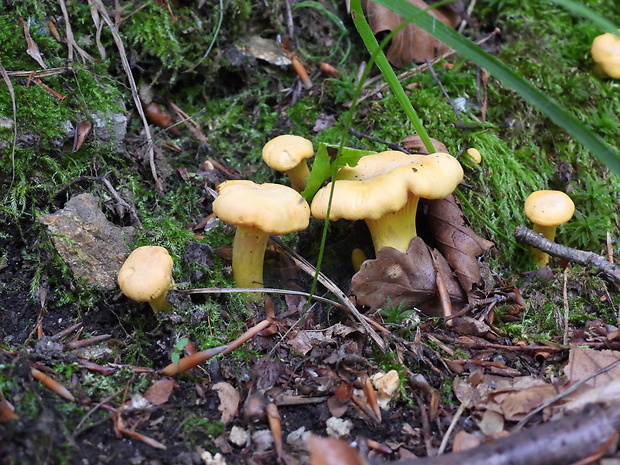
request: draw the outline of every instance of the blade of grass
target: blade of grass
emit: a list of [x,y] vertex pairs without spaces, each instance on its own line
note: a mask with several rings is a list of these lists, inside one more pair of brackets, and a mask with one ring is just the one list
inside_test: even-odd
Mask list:
[[[503,84],[513,90],[566,131],[586,148],[615,174],[620,177],[620,154],[571,113],[522,77],[516,72],[469,40],[419,8],[403,0],[374,0],[402,17],[408,19],[438,39],[454,49],[464,57],[485,69]],[[352,0],[351,5],[359,5],[359,0]]]
[[366,47],[373,57],[384,78],[390,87],[413,126],[415,131],[420,137],[426,149],[431,153],[435,152],[433,145],[422,123],[407,96],[404,90],[375,37],[368,23],[365,19],[360,0],[352,0],[350,6],[352,19]]
[[551,2],[561,6],[577,15],[588,19],[600,27],[603,31],[612,33],[619,37],[620,37],[620,31],[617,25],[616,25],[602,16],[598,14],[586,6],[571,0],[550,0]]

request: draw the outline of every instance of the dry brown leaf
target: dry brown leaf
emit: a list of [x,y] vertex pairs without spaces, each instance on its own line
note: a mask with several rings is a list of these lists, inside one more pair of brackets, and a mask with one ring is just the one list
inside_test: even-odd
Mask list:
[[575,396],[571,396],[567,397],[568,403],[563,407],[566,411],[575,412],[584,408],[589,404],[609,405],[620,401],[620,377],[612,381],[608,384],[593,388]]
[[223,413],[221,419],[225,425],[226,424],[233,420],[237,414],[240,401],[240,396],[237,390],[233,386],[226,382],[218,382],[213,386],[213,390],[217,391],[220,402],[218,409]]
[[369,307],[373,310],[380,308],[390,299],[394,305],[398,305],[402,302],[410,308],[415,306],[430,315],[442,315],[442,309],[438,301],[436,265],[446,283],[447,291],[455,311],[462,306],[465,296],[458,282],[454,277],[446,261],[438,253],[435,259],[435,264],[429,248],[420,237],[414,237],[407,252],[403,253],[390,247],[385,247],[379,250],[376,260],[366,260],[362,265],[360,271],[353,276],[351,284],[351,292],[356,298],[358,304]]
[[169,379],[162,379],[157,381],[149,387],[143,396],[146,399],[153,405],[161,405],[167,402],[174,388],[174,387],[178,385],[175,380]]
[[[313,347],[313,342],[317,339],[310,336],[310,332],[303,330],[299,330],[293,337],[288,340],[288,344],[291,348],[297,352],[302,355],[306,355]],[[318,333],[319,337],[323,338],[322,333]]]
[[485,374],[481,382],[474,386],[458,377],[455,380],[453,387],[454,393],[461,402],[468,402],[471,407],[480,410],[489,410],[502,415],[508,421],[518,421],[545,401],[557,394],[560,387],[531,376],[524,376],[512,378],[508,378],[501,376]]
[[[569,381],[574,382],[579,381],[616,361],[620,358],[620,352],[609,350],[596,350],[575,346],[570,349],[569,356],[569,361],[564,370]],[[588,381],[585,385],[591,388],[603,386],[620,377],[620,367],[616,367],[611,370],[601,374]]]
[[[410,22],[401,30],[395,34],[386,55],[389,61],[396,67],[402,67],[410,64],[414,61],[421,62],[434,58],[448,51],[449,47],[441,42],[425,31],[414,24]],[[402,23],[403,18],[390,10],[374,2],[367,0],[362,2],[371,30],[375,34],[385,31],[392,31]],[[460,17],[449,9],[435,8],[427,12],[450,27],[457,27]],[[406,0],[412,4],[422,9],[428,8],[428,4],[422,0]]]
[[495,244],[477,235],[470,227],[466,226],[463,214],[456,200],[456,196],[452,194],[444,199],[433,200],[421,199],[420,208],[424,216],[425,223],[433,235],[437,247],[455,273],[463,289],[469,294],[475,284],[482,284],[480,268],[477,257],[490,248]]
[[[406,136],[401,142],[401,145],[408,151],[413,154],[429,154],[429,152],[425,146],[420,136],[415,134]],[[430,140],[436,153],[438,152],[443,153],[449,153],[447,147],[441,142],[431,137]]]
[[457,452],[472,449],[480,445],[481,441],[474,434],[468,433],[464,431],[460,431],[455,434],[454,441],[452,449],[453,452]]
[[78,125],[75,132],[73,149],[73,153],[77,152],[81,147],[92,128],[92,122],[88,121],[81,121]]
[[491,410],[485,410],[483,414],[482,418],[478,423],[479,428],[485,436],[490,437],[488,436],[494,437],[500,434],[504,429],[504,417],[500,414]]
[[558,392],[557,388],[550,384],[544,384],[534,386],[524,389],[516,390],[505,395],[499,404],[502,412],[506,420],[511,421],[518,421],[522,419],[528,414],[549,399],[555,396]]
[[341,439],[330,438],[311,435],[308,440],[308,444],[310,449],[310,461],[311,465],[364,465],[366,463],[352,446],[345,441]]
[[26,52],[34,59],[35,59],[40,66],[45,69],[48,68],[44,61],[40,52],[38,46],[31,36],[29,30],[29,23],[25,21],[20,17],[17,19],[20,21],[28,47]]

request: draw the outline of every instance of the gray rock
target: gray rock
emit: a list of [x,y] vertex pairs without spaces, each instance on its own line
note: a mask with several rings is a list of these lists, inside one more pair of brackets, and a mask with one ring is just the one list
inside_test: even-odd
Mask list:
[[59,254],[71,270],[76,279],[84,279],[89,286],[98,287],[111,291],[117,287],[117,274],[129,251],[126,244],[134,240],[136,230],[132,227],[119,227],[108,221],[99,207],[99,199],[91,194],[85,193],[72,198],[68,201],[63,209],[52,214],[42,215],[38,220],[47,227],[47,233]]

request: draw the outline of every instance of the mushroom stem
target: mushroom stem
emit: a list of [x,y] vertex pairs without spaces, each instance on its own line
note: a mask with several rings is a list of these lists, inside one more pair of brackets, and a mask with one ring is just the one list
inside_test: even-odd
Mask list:
[[263,288],[263,265],[266,246],[270,235],[257,228],[245,226],[237,226],[233,247],[233,257],[232,262],[234,279],[238,287],[245,288]]
[[286,171],[286,172],[289,177],[292,188],[298,192],[302,192],[305,188],[310,175],[309,169],[305,160],[302,160],[299,164],[290,170]]
[[166,299],[167,295],[167,291],[160,295],[149,302],[150,305],[154,312],[163,311],[169,311],[172,307],[170,303]]
[[416,222],[416,216],[419,199],[421,197],[409,193],[408,200],[402,209],[392,213],[388,213],[377,219],[366,219],[365,221],[370,231],[376,253],[382,248],[387,246],[392,247],[404,253],[408,250],[411,240],[417,235]]
[[[533,229],[536,233],[542,234],[548,240],[552,242],[554,241],[557,227],[555,226],[543,226],[538,224],[534,224]],[[543,267],[547,265],[551,257],[546,253],[536,248],[532,248],[532,253],[535,260],[537,264],[541,267]]]

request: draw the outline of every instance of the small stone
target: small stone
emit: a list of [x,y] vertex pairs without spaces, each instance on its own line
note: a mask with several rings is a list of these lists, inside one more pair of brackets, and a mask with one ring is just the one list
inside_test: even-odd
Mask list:
[[326,422],[326,432],[328,436],[336,438],[345,437],[349,435],[353,426],[352,422],[349,420],[345,420],[338,418],[334,417],[330,417]]
[[200,456],[203,461],[205,465],[226,465],[226,461],[224,457],[219,453],[217,453],[214,455],[207,451],[203,451]]
[[377,400],[381,409],[387,410],[391,401],[398,395],[400,386],[400,378],[398,372],[395,370],[391,370],[385,374],[379,373],[372,376],[371,379],[374,386],[377,391]]
[[286,443],[294,450],[308,450],[308,439],[312,433],[306,430],[303,426],[293,431],[286,436]]
[[270,430],[265,429],[263,430],[258,430],[252,434],[252,441],[255,447],[255,453],[261,453],[271,449],[273,444],[273,436]]
[[47,227],[47,233],[59,254],[70,269],[76,279],[84,279],[88,285],[109,290],[117,289],[116,279],[119,270],[128,253],[126,243],[133,241],[136,230],[132,227],[120,227],[108,221],[99,207],[99,199],[88,192],[73,197],[66,203],[64,208],[52,214],[42,215],[38,220]]
[[230,432],[228,439],[230,443],[239,447],[244,447],[249,443],[250,437],[249,432],[242,428],[238,426],[233,426]]

